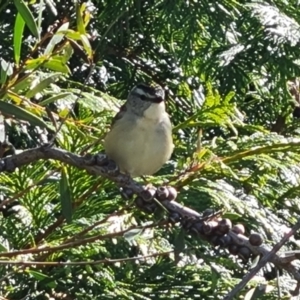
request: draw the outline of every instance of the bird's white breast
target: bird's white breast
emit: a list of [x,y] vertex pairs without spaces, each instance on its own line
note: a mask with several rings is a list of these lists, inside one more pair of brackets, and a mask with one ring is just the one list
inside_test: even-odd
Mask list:
[[173,145],[171,131],[171,124],[163,103],[157,104],[152,104],[144,113],[144,117],[134,118],[136,119],[124,117],[124,122],[118,122],[113,129],[107,136],[105,142],[105,146],[106,152],[110,158],[114,160],[119,166],[121,171],[129,173],[133,176],[150,175],[159,170],[162,166],[171,156],[173,149]]

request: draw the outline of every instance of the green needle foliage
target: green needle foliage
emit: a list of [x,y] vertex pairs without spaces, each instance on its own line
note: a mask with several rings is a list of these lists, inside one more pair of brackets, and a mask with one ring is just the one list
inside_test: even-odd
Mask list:
[[[251,232],[260,232],[269,248],[280,240],[288,228],[295,224],[299,215],[300,167],[299,95],[300,60],[300,16],[297,1],[230,1],[130,0],[54,1],[50,0],[30,1],[0,1],[0,122],[1,142],[10,142],[17,153],[47,143],[63,122],[54,142],[57,147],[79,154],[103,152],[102,140],[109,128],[110,122],[130,90],[137,82],[160,83],[167,91],[167,108],[172,120],[175,149],[171,159],[157,174],[148,180],[155,185],[170,184],[180,192],[176,201],[199,212],[209,209],[222,209],[226,217],[245,226],[247,235]],[[208,243],[184,233],[179,225],[165,226],[165,212],[147,215],[136,209],[131,200],[122,199],[116,184],[53,160],[36,162],[13,172],[0,174],[0,295],[8,299],[222,299],[248,271],[252,263],[244,264],[225,249],[215,249]],[[280,299],[287,299],[294,283],[289,274],[283,273],[279,280],[266,281],[261,271],[235,299]],[[300,246],[297,233],[285,246],[285,250],[295,250]],[[0,153],[3,157],[14,154],[10,145]],[[46,247],[54,248],[48,252],[40,251]],[[8,262],[24,261],[17,266]],[[7,254],[19,250],[18,255]]]

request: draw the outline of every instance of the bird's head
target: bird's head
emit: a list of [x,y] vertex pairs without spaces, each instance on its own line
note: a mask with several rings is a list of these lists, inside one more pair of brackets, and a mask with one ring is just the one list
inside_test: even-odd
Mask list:
[[136,97],[140,99],[142,101],[154,103],[159,103],[165,100],[165,94],[163,89],[159,86],[150,86],[142,83],[137,85],[130,91],[129,97]]
[[162,108],[164,111],[164,107],[165,93],[161,86],[151,86],[141,83],[137,85],[136,85],[129,93],[127,101],[133,111],[138,114],[142,114],[149,108],[153,106],[158,106]]

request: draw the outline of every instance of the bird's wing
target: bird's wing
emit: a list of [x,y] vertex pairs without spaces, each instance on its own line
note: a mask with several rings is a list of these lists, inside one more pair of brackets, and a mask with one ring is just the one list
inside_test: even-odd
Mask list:
[[117,113],[113,119],[111,125],[111,129],[117,121],[123,118],[124,114],[125,114],[127,109],[126,104],[127,103],[123,104],[120,108],[119,112]]

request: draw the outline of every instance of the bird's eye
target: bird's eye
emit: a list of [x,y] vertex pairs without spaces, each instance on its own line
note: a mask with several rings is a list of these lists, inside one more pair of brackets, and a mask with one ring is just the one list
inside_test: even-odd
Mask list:
[[144,101],[147,99],[145,95],[140,95],[140,99]]

